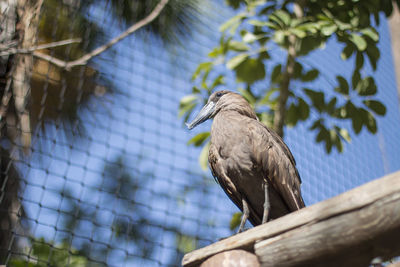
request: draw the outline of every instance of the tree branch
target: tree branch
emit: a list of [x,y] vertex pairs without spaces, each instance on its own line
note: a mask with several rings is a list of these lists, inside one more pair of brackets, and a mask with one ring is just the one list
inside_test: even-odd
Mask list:
[[13,54],[28,54],[34,52],[34,51],[44,49],[57,47],[66,45],[74,43],[78,43],[82,41],[79,37],[74,39],[69,39],[40,45],[31,47],[32,48],[22,48],[18,49],[13,47],[9,47],[15,43],[6,44],[6,46],[10,46],[2,50],[0,46],[0,56],[5,56]]
[[[286,117],[287,108],[286,106],[290,91],[289,86],[290,88],[290,83],[293,76],[294,69],[296,56],[296,36],[292,34],[289,38],[289,44],[287,58],[285,68],[282,79],[281,83],[280,92],[278,103],[278,109],[275,114],[273,127],[277,134],[282,137],[284,133],[283,129]],[[302,6],[302,1],[298,1],[300,2],[294,3],[294,12],[296,17],[300,19],[303,15]]]
[[286,116],[286,106],[289,95],[289,88],[291,80],[293,75],[295,62],[296,54],[294,46],[295,45],[296,37],[292,35],[293,36],[289,36],[289,41],[290,43],[288,51],[287,59],[283,75],[280,89],[280,93],[278,103],[278,109],[275,115],[274,122],[274,129],[279,136],[283,137],[284,132],[283,128]]
[[79,59],[67,62],[36,51],[32,54],[34,56],[47,61],[61,68],[64,68],[69,71],[72,67],[86,65],[89,60],[105,51],[134,32],[150,23],[156,18],[157,18],[169,0],[161,0],[149,15],[143,19],[134,24],[125,31],[107,43],[103,45],[84,55]]

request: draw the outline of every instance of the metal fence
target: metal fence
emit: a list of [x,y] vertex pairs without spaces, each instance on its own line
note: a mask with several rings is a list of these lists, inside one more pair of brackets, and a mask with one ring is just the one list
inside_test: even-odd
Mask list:
[[[202,171],[198,163],[200,149],[186,145],[187,141],[198,131],[209,129],[209,122],[192,132],[187,131],[178,115],[179,100],[191,90],[191,74],[219,39],[218,26],[234,12],[216,1],[210,1],[202,6],[197,18],[201,18],[188,36],[177,35],[181,43],[166,41],[145,30],[131,36],[91,61],[88,67],[79,67],[67,72],[35,57],[30,83],[31,87],[29,103],[30,129],[30,145],[26,147],[22,141],[13,137],[13,132],[22,131],[12,114],[16,111],[9,108],[7,122],[3,124],[1,144],[0,215],[1,239],[0,245],[2,261],[9,266],[179,266],[183,253],[216,241],[233,233],[229,227],[230,218],[237,210],[214,181],[209,171]],[[303,182],[303,194],[307,205],[326,199],[390,172],[400,169],[400,118],[387,24],[380,26],[382,57],[375,75],[379,90],[379,98],[387,105],[388,111],[385,117],[378,120],[379,134],[372,135],[364,131],[345,147],[344,153],[325,154],[324,148],[314,142],[315,135],[308,131],[307,123],[288,130],[285,139],[295,156]],[[109,1],[45,1],[38,26],[38,41],[43,43],[78,37],[82,38],[82,44],[48,50],[48,54],[67,61],[94,47],[101,45],[125,29],[129,21],[121,22],[121,14],[116,13]],[[318,66],[322,66],[327,77],[316,82],[321,88],[338,73],[346,74],[349,67],[336,57],[339,46],[332,42],[324,49],[306,59]],[[228,81],[231,90],[235,90],[234,81]],[[6,83],[2,83],[3,96]]]

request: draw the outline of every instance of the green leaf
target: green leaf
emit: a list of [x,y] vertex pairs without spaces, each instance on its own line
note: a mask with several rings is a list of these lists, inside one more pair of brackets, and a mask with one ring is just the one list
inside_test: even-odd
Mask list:
[[252,84],[256,81],[261,80],[265,78],[265,67],[263,62],[259,59],[248,58],[245,60],[239,65],[235,68],[237,81],[240,82],[244,82],[248,84]]
[[344,107],[345,109],[345,116],[342,118],[351,118],[355,116],[357,116],[358,110],[353,103],[349,100],[348,100],[345,105]]
[[241,222],[242,213],[241,212],[237,212],[233,214],[230,222],[230,230],[233,230],[239,227]]
[[202,71],[204,72],[208,72],[210,71],[213,64],[212,62],[204,62],[200,63],[195,71],[192,76],[192,80],[195,80]]
[[241,53],[230,59],[226,64],[227,68],[231,69],[235,69],[237,67],[246,60],[249,56],[247,53]]
[[[338,150],[340,152],[344,151],[343,150],[343,146],[336,130],[334,129],[330,129],[329,132],[330,139],[330,143],[335,146]],[[328,151],[328,153],[329,153],[332,146],[331,146]]]
[[371,27],[367,27],[369,28],[366,28],[362,30],[361,31],[362,34],[369,37],[370,38],[375,42],[378,42],[379,40],[379,35],[377,31],[373,28]]
[[328,103],[326,107],[326,110],[328,114],[333,115],[335,111],[337,100],[336,96],[335,98],[334,96]]
[[300,79],[302,77],[303,73],[303,68],[302,64],[297,61],[296,61],[294,65],[293,74],[293,79]]
[[190,95],[184,96],[180,101],[179,107],[179,111],[178,116],[181,117],[186,113],[190,112],[197,104],[198,95],[192,94]]
[[361,131],[363,124],[363,119],[358,111],[358,109],[356,114],[353,113],[352,116],[352,125],[353,129],[357,135]]
[[200,154],[199,159],[199,163],[203,171],[207,170],[208,166],[208,155],[210,146],[210,142],[208,141],[203,147]]
[[279,30],[275,31],[275,32],[273,36],[273,39],[277,44],[282,45],[285,39],[285,33],[283,32],[284,31]]
[[194,250],[194,248],[195,250],[197,245],[196,238],[195,238],[191,236],[181,234],[177,234],[176,239],[177,246],[176,244],[176,246],[178,251],[182,253],[183,254],[185,254]]
[[313,69],[309,71],[304,74],[301,78],[302,81],[307,82],[315,80],[318,76],[319,75],[319,71],[317,69]]
[[382,116],[386,114],[386,108],[381,102],[374,100],[364,100],[363,103],[370,109],[377,114]]
[[364,57],[362,53],[361,52],[357,52],[356,57],[356,69],[358,69],[358,70],[362,68],[364,63]]
[[299,118],[297,110],[298,112],[298,110],[294,103],[292,103],[289,107],[287,111],[286,118],[286,125],[290,127],[292,127],[296,125],[298,121]]
[[316,142],[318,143],[324,141],[329,140],[329,133],[323,124],[320,124],[319,128],[320,130],[316,137]]
[[317,23],[311,22],[307,22],[309,23],[303,23],[296,26],[297,29],[304,31],[309,32],[313,34],[317,33],[317,31],[319,28],[319,24]]
[[376,45],[375,45],[369,44],[366,50],[367,55],[372,66],[375,71],[377,66],[377,61],[379,60],[380,56],[380,52],[378,48],[377,49]]
[[349,86],[347,80],[342,76],[339,75],[335,77],[338,81],[339,85],[340,86],[335,88],[335,91],[340,93],[341,94],[345,95],[349,95]]
[[196,135],[187,142],[187,145],[191,145],[192,144],[197,147],[202,145],[208,138],[210,136],[210,132],[203,132]]
[[325,140],[325,148],[328,154],[332,151],[332,149],[333,143],[331,137],[330,139],[329,130],[328,132],[328,136]]
[[224,76],[222,75],[220,75],[216,77],[209,89],[212,90],[216,88],[217,86],[225,84],[224,80]]
[[256,101],[256,98],[255,97],[252,93],[249,88],[246,89],[240,88],[238,90],[247,101],[248,101],[253,107]]
[[323,119],[319,119],[315,121],[314,122],[310,128],[308,129],[312,130],[316,130],[315,129],[323,127],[322,123]]
[[221,55],[223,54],[223,49],[219,46],[215,47],[210,53],[209,51],[208,57],[212,58],[216,58]]
[[359,95],[364,96],[368,96],[375,95],[377,91],[377,87],[373,78],[372,77],[368,77],[359,82],[357,87],[356,89]]
[[377,127],[376,120],[372,114],[366,110],[364,109],[360,109],[360,112],[363,114],[364,120],[368,130],[372,133],[375,134],[377,131]]
[[306,120],[309,116],[310,112],[310,108],[307,102],[306,102],[301,98],[299,98],[298,101],[298,109],[299,113],[298,115],[300,120]]
[[325,106],[324,97],[324,93],[319,91],[315,91],[310,89],[305,88],[303,89],[312,102],[314,107],[320,112],[322,112],[323,111]]
[[300,38],[300,39],[305,37],[307,36],[306,32],[297,28],[292,28],[288,30],[290,31],[289,32],[295,35],[299,38]]
[[252,43],[258,39],[259,37],[254,34],[250,32],[246,31],[242,36],[243,41],[246,43]]
[[322,48],[323,47],[325,43],[325,39],[323,38],[318,37],[314,36],[308,36],[300,40],[299,41],[299,46],[297,46],[297,56],[302,56],[306,55],[312,51],[318,48]]
[[346,129],[342,128],[340,128],[336,126],[335,128],[336,128],[339,135],[341,137],[345,140],[350,143],[351,142],[351,138],[349,133]]
[[271,58],[266,48],[262,48],[257,51],[258,55],[258,58],[261,60],[269,59]]
[[228,29],[231,28],[236,28],[246,16],[244,13],[241,13],[231,18],[223,24],[220,26],[219,31],[224,32]]
[[344,60],[346,60],[351,57],[351,56],[355,50],[353,45],[349,44],[347,44],[344,48],[341,54],[341,58]]
[[197,100],[198,96],[194,94],[189,94],[191,95],[187,95],[182,98],[181,97],[180,103],[180,107],[181,107],[194,102]]
[[334,24],[330,24],[332,25],[328,25],[321,28],[321,33],[325,36],[330,36],[335,32],[337,31],[337,26]]
[[272,113],[266,112],[264,112],[262,113],[258,116],[260,120],[260,122],[264,124],[265,125],[270,128],[273,127],[273,119],[274,117]]
[[269,21],[252,20],[249,20],[248,23],[255,26],[262,27],[266,26],[272,29],[278,29],[277,24],[275,24]]
[[242,3],[242,0],[225,0],[226,4],[230,6],[235,9],[238,9],[239,8],[241,3]]
[[356,46],[359,51],[364,51],[367,47],[367,43],[363,37],[355,33],[351,33],[350,38],[349,38]]
[[357,70],[354,70],[352,77],[352,88],[354,88],[355,89],[360,81],[361,80],[361,76],[359,70],[355,69]]
[[335,23],[338,27],[339,29],[343,31],[350,30],[352,27],[353,26],[349,23],[345,23],[343,22],[338,19],[336,19],[334,18]]
[[248,51],[249,49],[249,47],[245,44],[241,42],[235,41],[230,41],[228,45],[229,49],[234,51],[241,52]]
[[272,95],[279,91],[279,89],[274,87],[267,89],[265,94],[264,97],[259,100],[257,104],[260,105],[271,105],[269,104],[275,100],[270,99]]
[[334,144],[337,148],[337,149],[340,153],[343,152],[343,143],[339,137],[336,137],[335,140]]
[[271,74],[271,82],[275,83],[279,83],[281,78],[281,70],[282,66],[281,64],[277,64],[273,69],[272,73]]
[[287,26],[290,25],[291,17],[289,13],[283,10],[279,10],[278,8],[270,17],[270,19],[278,18],[282,23],[283,21],[283,25]]

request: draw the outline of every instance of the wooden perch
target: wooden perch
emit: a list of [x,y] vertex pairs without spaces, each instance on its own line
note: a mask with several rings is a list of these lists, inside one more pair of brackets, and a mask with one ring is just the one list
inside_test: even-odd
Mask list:
[[207,259],[221,252],[238,249],[243,249],[256,254],[261,266],[368,266],[374,258],[379,258],[384,261],[400,254],[400,172],[397,172],[373,181],[337,196],[251,229],[185,255],[182,261],[183,266],[198,266]]

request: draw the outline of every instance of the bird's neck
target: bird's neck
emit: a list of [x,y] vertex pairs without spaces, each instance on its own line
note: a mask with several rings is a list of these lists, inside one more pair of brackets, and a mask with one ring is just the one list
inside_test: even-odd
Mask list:
[[236,108],[232,107],[232,108],[221,110],[216,116],[226,117],[227,119],[231,117],[235,117],[239,118],[243,116],[253,119],[258,120],[258,118],[256,114],[251,107],[245,108]]

